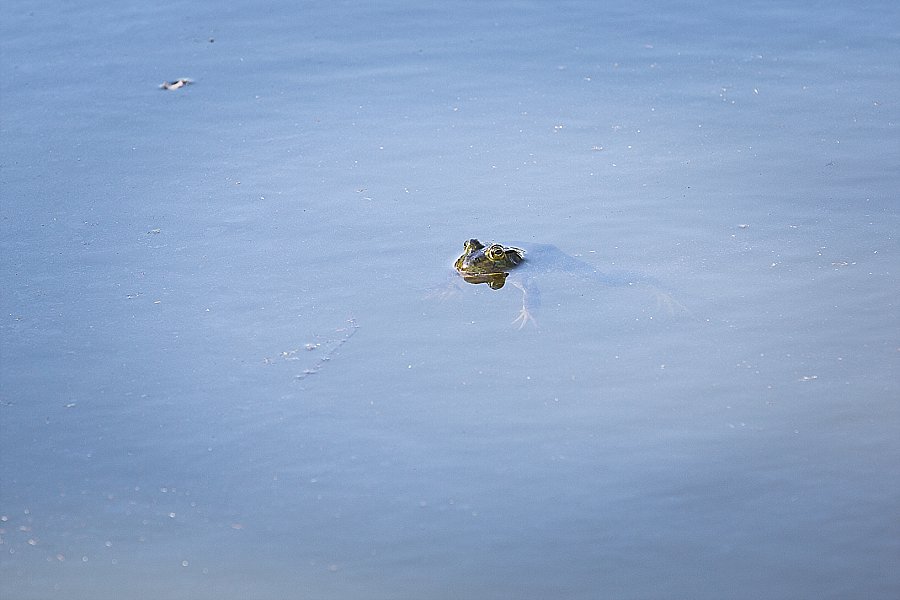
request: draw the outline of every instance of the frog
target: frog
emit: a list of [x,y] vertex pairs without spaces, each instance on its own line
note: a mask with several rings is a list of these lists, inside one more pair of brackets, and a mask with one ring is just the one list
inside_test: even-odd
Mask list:
[[503,287],[511,269],[515,268],[525,260],[526,251],[522,248],[494,243],[486,245],[474,238],[465,242],[463,254],[454,262],[454,269],[470,284],[487,283],[491,289],[499,289]]
[[525,242],[513,242],[509,245],[493,242],[485,244],[473,237],[464,243],[463,252],[454,262],[455,271],[466,282],[472,284],[486,284],[491,290],[498,290],[504,287],[508,281],[522,293],[522,306],[512,323],[520,329],[530,324],[535,325],[534,311],[539,303],[539,294],[535,281],[541,274],[560,273],[572,276],[581,281],[601,284],[605,286],[639,286],[649,289],[656,297],[658,305],[665,307],[671,312],[683,307],[669,296],[658,289],[652,279],[643,275],[631,273],[604,273],[585,261],[565,253],[554,245]]

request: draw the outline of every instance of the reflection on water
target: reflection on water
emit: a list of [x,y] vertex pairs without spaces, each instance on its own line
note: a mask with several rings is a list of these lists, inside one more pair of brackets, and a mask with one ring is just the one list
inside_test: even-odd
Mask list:
[[[0,594],[5,598],[120,598],[134,593],[165,598],[597,598],[896,597],[900,586],[893,518],[900,488],[892,474],[898,459],[897,231],[897,64],[895,5],[705,7],[652,3],[609,8],[589,2],[419,6],[401,2],[353,4],[144,5],[37,7],[14,1],[0,26],[3,68],[0,403]],[[478,234],[526,248],[526,262],[486,285],[461,285],[457,294],[428,294],[452,278],[460,241]],[[510,326],[520,307],[540,326]],[[159,90],[187,73],[193,84]]]

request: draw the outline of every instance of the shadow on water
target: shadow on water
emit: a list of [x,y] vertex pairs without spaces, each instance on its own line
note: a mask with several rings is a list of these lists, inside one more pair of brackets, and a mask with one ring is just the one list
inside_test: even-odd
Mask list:
[[[671,316],[678,314],[690,316],[690,311],[670,294],[664,291],[656,280],[648,275],[620,270],[604,272],[585,261],[565,253],[555,245],[526,242],[512,242],[510,246],[494,243],[483,244],[474,239],[467,242],[463,254],[455,261],[459,277],[444,291],[431,291],[428,297],[446,297],[450,291],[465,288],[458,284],[459,279],[469,284],[484,284],[492,290],[500,290],[508,283],[520,292],[522,307],[512,323],[520,329],[527,325],[536,326],[542,293],[541,282],[560,294],[595,298],[598,305],[604,302],[601,297],[605,289],[632,288],[637,294],[652,298],[659,315]],[[509,264],[503,257],[502,249],[516,253],[517,261]],[[485,249],[496,248],[499,257],[493,262],[485,256]],[[597,310],[589,308],[585,315],[587,322]],[[481,263],[471,265],[461,262],[473,260],[473,254]]]

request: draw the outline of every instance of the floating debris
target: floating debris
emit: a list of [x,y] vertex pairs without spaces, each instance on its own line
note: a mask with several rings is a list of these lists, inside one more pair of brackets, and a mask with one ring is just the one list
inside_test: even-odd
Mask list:
[[164,82],[160,85],[160,89],[169,90],[176,90],[188,85],[194,83],[194,81],[188,78],[181,78],[170,82],[168,81]]
[[[347,326],[337,329],[336,333],[340,334],[339,337],[328,340],[322,343],[310,344],[305,344],[304,349],[308,351],[314,350],[322,346],[326,346],[326,351],[322,353],[313,365],[294,377],[299,381],[319,372],[325,364],[329,362],[334,354],[354,335],[359,326],[353,318],[347,320]],[[289,356],[297,351],[282,354],[286,359],[290,360]]]
[[355,333],[359,326],[354,318],[347,319],[346,326],[337,328],[331,337],[315,336],[319,339],[313,342],[305,343],[301,346],[293,349],[281,351],[275,358],[263,357],[263,364],[272,365],[282,362],[307,360],[304,355],[314,354],[313,364],[294,376],[298,380],[303,379],[320,371],[326,363],[332,360],[333,356]]

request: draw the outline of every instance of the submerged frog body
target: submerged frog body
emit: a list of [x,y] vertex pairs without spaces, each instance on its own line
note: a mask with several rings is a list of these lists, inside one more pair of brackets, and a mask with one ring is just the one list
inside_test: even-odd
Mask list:
[[476,239],[465,241],[463,253],[456,259],[454,266],[457,272],[466,282],[474,284],[486,283],[492,289],[501,289],[508,280],[522,292],[522,308],[513,322],[521,328],[530,322],[534,323],[533,310],[538,306],[539,298],[535,280],[542,274],[559,273],[573,276],[582,281],[597,283],[607,286],[623,286],[640,285],[651,290],[660,305],[664,305],[671,312],[678,304],[667,295],[659,291],[648,277],[631,273],[610,274],[601,272],[588,263],[562,252],[556,246],[544,244],[521,243],[511,246],[495,243],[485,244]]

